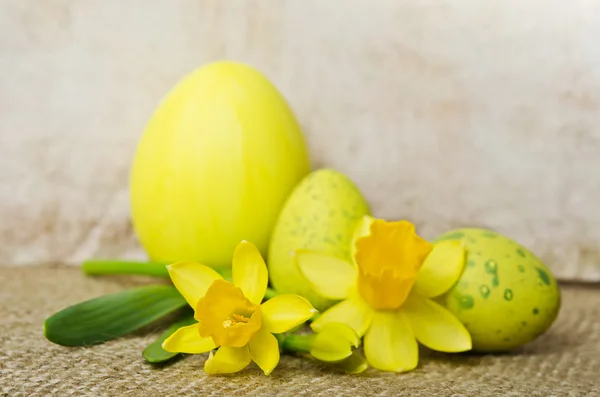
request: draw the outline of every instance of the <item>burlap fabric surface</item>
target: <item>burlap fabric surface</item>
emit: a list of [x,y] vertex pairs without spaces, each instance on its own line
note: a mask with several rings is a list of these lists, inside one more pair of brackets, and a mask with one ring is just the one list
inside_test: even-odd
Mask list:
[[144,362],[140,354],[145,345],[155,338],[162,325],[154,325],[134,335],[94,347],[80,348],[67,348],[55,345],[44,339],[41,328],[44,318],[56,311],[76,302],[136,285],[149,280],[125,278],[85,278],[76,268],[4,268],[1,273],[0,308],[0,392],[2,396],[97,396],[252,395],[326,396],[335,395],[372,396],[600,396],[600,289],[580,286],[563,286],[563,307],[557,321],[548,333],[518,352],[504,355],[446,355],[423,352],[418,370],[405,374],[382,373],[372,370],[358,376],[338,374],[312,362],[296,357],[283,357],[279,366],[270,377],[265,377],[254,365],[234,376],[209,377],[203,373],[204,355],[189,356],[168,366],[154,367]]

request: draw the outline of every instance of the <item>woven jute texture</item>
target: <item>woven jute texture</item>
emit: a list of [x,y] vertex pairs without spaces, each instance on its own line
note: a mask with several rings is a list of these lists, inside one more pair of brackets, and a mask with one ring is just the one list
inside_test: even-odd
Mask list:
[[144,362],[140,353],[165,324],[156,324],[136,334],[101,345],[83,348],[68,348],[55,345],[44,339],[42,328],[43,320],[54,312],[79,301],[148,282],[148,279],[116,278],[91,278],[83,276],[76,268],[4,268],[0,275],[0,395],[5,396],[164,396],[238,395],[329,396],[336,395],[371,396],[600,396],[600,288],[572,286],[563,286],[563,306],[558,319],[549,332],[516,353],[500,355],[445,355],[423,351],[418,369],[408,374],[383,373],[372,370],[357,376],[336,373],[314,362],[296,357],[283,357],[278,368],[267,378],[254,365],[237,375],[213,377],[203,374],[204,355],[188,356],[168,366],[154,367]]

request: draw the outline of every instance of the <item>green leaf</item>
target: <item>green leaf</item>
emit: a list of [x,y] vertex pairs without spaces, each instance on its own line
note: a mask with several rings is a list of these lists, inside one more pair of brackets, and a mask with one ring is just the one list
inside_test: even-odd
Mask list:
[[44,324],[44,335],[50,341],[63,346],[81,346],[97,344],[123,336],[149,324],[178,309],[187,305],[186,301],[173,286],[161,285],[150,285],[103,296],[76,304],[56,313],[47,319]]
[[142,354],[145,360],[150,363],[161,363],[170,360],[181,353],[174,353],[166,351],[162,347],[162,343],[177,330],[182,327],[194,324],[196,321],[193,316],[193,314],[189,314],[184,317],[172,325],[156,340],[145,348]]

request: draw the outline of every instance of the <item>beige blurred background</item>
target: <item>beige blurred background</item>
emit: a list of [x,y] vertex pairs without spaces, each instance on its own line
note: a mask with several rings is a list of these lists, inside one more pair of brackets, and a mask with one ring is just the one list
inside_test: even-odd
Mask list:
[[377,216],[412,219],[427,238],[454,227],[472,225],[491,227],[512,237],[538,254],[560,278],[600,280],[600,2],[581,0],[397,1],[288,1],[0,0],[0,264],[17,265],[64,262],[75,264],[88,257],[144,258],[130,227],[127,186],[129,165],[139,136],[160,99],[182,76],[209,61],[224,59],[244,61],[264,72],[289,100],[307,135],[315,167],[332,166],[348,174],[363,189]]

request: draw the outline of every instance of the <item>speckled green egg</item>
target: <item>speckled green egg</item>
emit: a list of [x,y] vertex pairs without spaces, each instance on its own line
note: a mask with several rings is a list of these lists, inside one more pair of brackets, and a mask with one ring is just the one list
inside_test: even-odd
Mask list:
[[304,178],[296,187],[288,198],[280,214],[271,238],[268,255],[268,265],[271,284],[278,292],[298,294],[304,296],[319,310],[323,310],[335,303],[316,294],[297,269],[294,256],[295,249],[307,249],[337,256],[350,261],[352,257],[350,253],[352,238],[356,224],[365,215],[369,213],[369,208],[361,193],[350,179],[340,172],[330,169],[322,169],[313,172]]
[[486,229],[467,228],[450,231],[438,237],[435,241],[450,240],[458,240],[463,242],[467,251],[465,269],[459,281],[442,299],[442,303],[459,318],[472,335],[473,350],[483,352],[508,351],[529,343],[548,329],[556,318],[560,307],[561,298],[559,286],[549,270],[534,254],[514,241],[495,232]]

